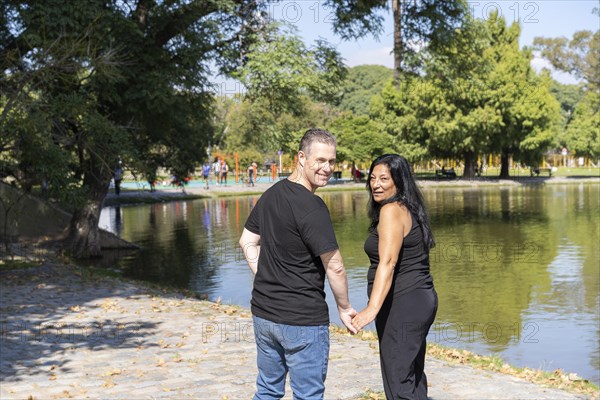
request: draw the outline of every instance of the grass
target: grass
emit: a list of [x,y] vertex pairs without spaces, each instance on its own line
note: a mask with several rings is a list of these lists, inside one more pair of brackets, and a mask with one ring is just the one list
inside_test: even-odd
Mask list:
[[[558,369],[550,372],[526,367],[522,368],[509,365],[497,355],[484,356],[473,353],[469,351],[450,348],[433,343],[428,343],[427,348],[427,355],[453,364],[464,364],[478,369],[500,373],[518,377],[539,385],[556,388],[579,394],[583,394],[595,398],[600,398],[600,387],[574,374]],[[385,395],[381,392],[367,391],[359,398],[363,400],[376,400],[385,399]],[[367,330],[355,335],[362,340],[371,341],[377,341],[377,334],[373,331]],[[331,325],[330,331],[334,334],[348,335],[346,328],[335,325]]]
[[27,269],[41,266],[43,262],[39,261],[34,261],[23,259],[0,259],[0,270],[8,270],[23,269]]

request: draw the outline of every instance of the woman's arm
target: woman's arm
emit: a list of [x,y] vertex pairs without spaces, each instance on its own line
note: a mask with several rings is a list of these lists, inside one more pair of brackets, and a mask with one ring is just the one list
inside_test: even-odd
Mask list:
[[378,228],[379,243],[378,247],[379,253],[379,261],[369,302],[367,307],[353,318],[352,322],[355,328],[359,330],[373,321],[382,307],[384,301],[390,290],[394,273],[394,269],[403,243],[403,239],[410,230],[412,224],[412,220],[409,212],[405,207],[397,203],[391,203],[383,206],[380,212]]

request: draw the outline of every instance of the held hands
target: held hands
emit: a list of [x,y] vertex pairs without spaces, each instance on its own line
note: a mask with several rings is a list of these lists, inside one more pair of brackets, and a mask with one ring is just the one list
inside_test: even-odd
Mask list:
[[339,307],[338,306],[338,311],[342,322],[351,333],[354,334],[358,333],[358,330],[354,327],[352,323],[352,319],[358,313],[351,306],[347,309],[343,309]]
[[374,320],[377,315],[377,312],[372,310],[372,309],[368,307],[356,314],[352,319],[351,323],[356,331],[353,333],[358,333],[362,328],[370,323]]

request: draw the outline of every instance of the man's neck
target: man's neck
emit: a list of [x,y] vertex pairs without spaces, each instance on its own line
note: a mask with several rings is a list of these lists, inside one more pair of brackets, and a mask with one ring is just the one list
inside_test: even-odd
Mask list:
[[307,179],[303,176],[301,167],[296,167],[295,170],[287,179],[292,182],[303,186],[308,190],[314,194],[317,188],[317,187],[312,188],[312,186]]

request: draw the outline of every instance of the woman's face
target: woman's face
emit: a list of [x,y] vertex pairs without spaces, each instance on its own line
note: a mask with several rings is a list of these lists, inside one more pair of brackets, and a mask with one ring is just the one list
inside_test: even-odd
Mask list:
[[374,168],[369,178],[369,182],[374,201],[379,203],[395,195],[397,189],[387,165],[383,164],[377,164]]

